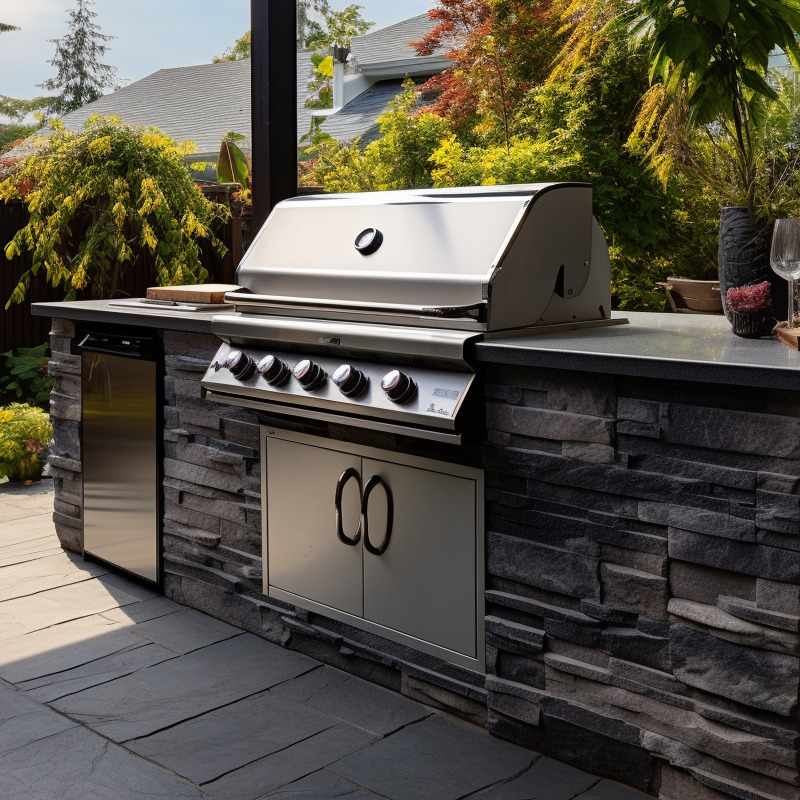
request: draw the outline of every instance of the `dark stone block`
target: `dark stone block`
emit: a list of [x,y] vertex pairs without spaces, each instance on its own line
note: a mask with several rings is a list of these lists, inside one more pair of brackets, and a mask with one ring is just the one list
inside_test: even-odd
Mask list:
[[614,608],[592,600],[581,600],[581,610],[587,615],[599,621],[615,625],[628,625],[635,626],[638,616],[637,612]]
[[654,454],[645,454],[639,455],[631,452],[629,463],[630,469],[639,469],[649,472],[658,472],[670,475],[676,475],[689,479],[702,481],[718,486],[730,487],[743,490],[755,490],[757,482],[757,474],[754,470],[739,469],[708,463],[698,459],[689,461],[675,458],[669,458]]
[[505,651],[526,655],[541,652],[543,648],[544,638],[544,631],[519,624],[497,617],[490,616],[485,619],[487,642],[496,647]]
[[[669,527],[742,541],[755,541],[756,525],[754,520],[735,516],[731,513],[718,513],[699,506],[700,502],[708,505],[710,501],[698,499],[692,501],[692,505],[679,505],[664,503],[639,503],[639,518],[645,521]],[[730,512],[737,511],[728,502],[724,501]]]
[[743,620],[766,626],[794,632],[800,631],[800,616],[759,608],[755,603],[734,597],[720,596],[718,600],[719,607],[724,611]]
[[499,653],[494,672],[500,678],[540,689],[545,689],[545,665],[538,657],[529,657],[504,651]]
[[485,727],[487,722],[487,712],[485,700],[477,700],[449,690],[443,687],[424,680],[419,677],[403,673],[401,691],[404,696],[422,703],[430,707],[438,709],[457,716],[481,727]]
[[800,684],[800,664],[797,657],[735,644],[697,631],[682,625],[672,625],[670,639],[670,657],[673,674],[684,683],[753,707],[788,716],[796,711]]
[[666,528],[663,536],[603,526],[597,529],[597,534],[599,541],[621,548],[626,548],[640,552],[660,556],[666,556],[668,544],[666,536]]
[[636,613],[652,619],[666,619],[668,596],[666,579],[659,576],[628,567],[603,562],[600,567],[603,602],[607,605]]
[[80,430],[80,423],[73,420],[63,420],[54,426],[52,452],[56,455],[78,461],[81,461]]
[[664,441],[711,449],[781,458],[800,458],[800,419],[721,408],[671,404],[667,415],[668,423],[664,429]]
[[485,594],[487,603],[517,610],[534,617],[568,620],[571,620],[579,624],[593,625],[594,621],[591,617],[562,605],[557,605],[508,591],[490,589]]
[[584,442],[609,444],[613,441],[614,431],[614,423],[608,419],[565,412],[533,408],[526,408],[488,403],[486,415],[486,427],[495,430],[550,440]]
[[668,495],[674,498],[708,493],[709,487],[706,483],[653,473],[634,471],[615,465],[580,462],[562,457],[514,448],[501,448],[488,444],[484,450],[489,466],[552,484],[562,484],[607,494],[653,500],[660,502]]
[[800,539],[800,496],[796,495],[759,490],[756,494],[757,500],[756,522],[759,528],[792,535]]
[[602,648],[603,636],[600,625],[596,623],[591,627],[584,624],[576,624],[572,621],[545,619],[544,623],[545,631],[548,636],[560,639],[586,647],[597,648]]
[[669,536],[669,553],[672,558],[693,562],[732,571],[783,582],[798,582],[800,578],[800,560],[795,553],[774,548],[729,540],[685,531],[670,529]]
[[491,532],[487,536],[488,542],[487,567],[490,573],[553,591],[578,597],[599,599],[600,593],[596,559],[578,555],[567,550],[538,544],[512,536]]
[[730,595],[749,600],[755,599],[756,578],[738,573],[699,565],[673,559],[670,561],[669,576],[670,596],[715,605],[719,595]]
[[[800,615],[800,587],[796,583],[792,585],[784,583],[758,579],[756,583],[756,601],[758,606],[783,613]],[[745,599],[753,599],[751,596]]]
[[657,670],[670,671],[669,644],[669,639],[664,637],[650,635],[641,631],[624,628],[610,628],[602,631],[601,644],[602,649],[617,658],[647,666]]
[[800,478],[795,474],[787,474],[767,472],[759,472],[757,475],[757,488],[769,492],[778,492],[788,494],[797,494],[800,490]]

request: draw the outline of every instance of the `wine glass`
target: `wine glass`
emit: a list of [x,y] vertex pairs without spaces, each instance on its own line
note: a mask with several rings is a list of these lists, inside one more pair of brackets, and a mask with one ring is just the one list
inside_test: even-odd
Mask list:
[[788,281],[788,308],[787,327],[795,327],[794,298],[794,281],[800,277],[800,220],[790,219],[779,219],[775,221],[771,249],[770,260],[771,266],[774,272]]

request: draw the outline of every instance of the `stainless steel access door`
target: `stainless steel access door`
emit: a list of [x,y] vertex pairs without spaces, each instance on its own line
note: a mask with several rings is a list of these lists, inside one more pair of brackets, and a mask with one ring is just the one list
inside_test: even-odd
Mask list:
[[84,520],[84,552],[154,582],[158,582],[158,522],[159,494],[156,362],[95,352],[82,352]]

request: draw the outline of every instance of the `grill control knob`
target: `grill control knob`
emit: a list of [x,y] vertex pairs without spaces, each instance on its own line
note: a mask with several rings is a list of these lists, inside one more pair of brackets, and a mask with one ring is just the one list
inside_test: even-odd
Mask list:
[[302,388],[308,391],[313,391],[321,387],[327,381],[327,375],[321,367],[310,360],[306,359],[301,361],[294,367],[293,374],[300,384]]
[[369,379],[365,376],[361,370],[348,364],[344,364],[337,368],[331,377],[333,382],[346,397],[355,398],[362,396],[367,390],[369,383]]
[[256,368],[258,372],[262,375],[268,384],[272,386],[281,386],[287,382],[291,374],[291,372],[286,364],[280,359],[272,355],[267,355],[258,364]]
[[237,350],[230,352],[225,365],[234,377],[239,380],[245,381],[251,378],[255,372],[256,367],[254,361],[247,355]]
[[399,370],[393,370],[385,375],[381,382],[381,387],[392,402],[402,405],[408,403],[416,396],[417,390],[417,385],[412,379]]

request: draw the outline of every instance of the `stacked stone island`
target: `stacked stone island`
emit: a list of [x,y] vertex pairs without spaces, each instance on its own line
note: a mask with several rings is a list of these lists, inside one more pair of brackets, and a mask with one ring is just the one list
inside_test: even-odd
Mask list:
[[797,393],[489,365],[487,369],[487,477],[489,692],[489,727],[495,733],[654,792],[670,800],[716,800],[725,797],[794,800],[798,797],[798,692],[800,681],[800,399]]
[[[163,559],[165,594],[266,638],[483,725],[493,733],[670,800],[798,800],[800,662],[800,393],[759,388],[485,363],[488,441],[482,449],[486,476],[486,602],[487,676],[480,675],[262,595],[259,424],[272,421],[249,411],[204,401],[199,382],[218,344],[210,334],[165,330]],[[51,338],[55,437],[51,462],[56,491],[55,521],[64,547],[81,550],[80,363],[70,352],[72,323],[56,320]],[[352,431],[324,427],[310,432],[346,438]]]

